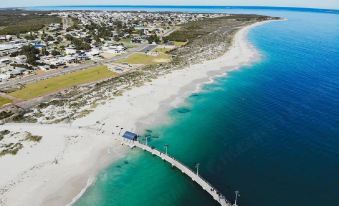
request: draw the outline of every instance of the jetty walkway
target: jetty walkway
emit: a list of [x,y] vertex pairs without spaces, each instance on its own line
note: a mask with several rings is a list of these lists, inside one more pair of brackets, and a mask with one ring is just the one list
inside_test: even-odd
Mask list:
[[137,147],[154,155],[169,163],[173,167],[175,167],[192,179],[192,181],[196,182],[199,185],[208,193],[222,206],[237,206],[236,203],[232,205],[229,201],[227,201],[225,197],[219,192],[209,183],[206,180],[199,176],[198,171],[197,173],[193,171],[182,163],[174,158],[169,156],[169,155],[156,149],[137,141],[131,141],[129,142],[123,142],[123,144],[125,144],[131,147],[131,148],[136,147]]

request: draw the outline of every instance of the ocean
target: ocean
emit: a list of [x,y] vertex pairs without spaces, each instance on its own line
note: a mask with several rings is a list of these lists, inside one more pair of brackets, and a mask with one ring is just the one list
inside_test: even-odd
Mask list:
[[[170,111],[170,123],[149,128],[150,144],[164,151],[164,144],[169,144],[169,153],[193,169],[196,163],[200,163],[199,173],[225,195],[227,199],[234,201],[234,191],[240,191],[239,206],[339,206],[339,12],[330,10],[257,8],[227,7],[127,7],[92,6],[90,7],[49,7],[31,8],[41,10],[59,9],[118,10],[123,11],[128,10],[208,12],[241,13],[253,13],[284,17],[287,21],[273,22],[257,27],[250,31],[248,38],[262,55],[261,60],[252,65],[243,67],[222,77],[217,77],[212,84],[205,85],[200,92],[192,94],[183,105]],[[75,204],[77,206],[189,206],[217,206],[216,202],[196,184],[166,163],[142,151],[136,149],[131,151],[127,157],[109,166],[98,175],[95,182]]]

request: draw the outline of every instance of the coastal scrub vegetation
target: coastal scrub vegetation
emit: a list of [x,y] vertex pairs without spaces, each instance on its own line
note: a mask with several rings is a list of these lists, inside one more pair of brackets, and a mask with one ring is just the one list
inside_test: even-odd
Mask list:
[[32,141],[35,142],[39,142],[42,138],[42,136],[34,135],[30,134],[32,133],[27,132],[26,136],[26,140]]
[[7,154],[16,155],[19,150],[23,148],[23,147],[22,143],[12,143],[5,145],[1,151],[0,152],[0,157],[5,155]]
[[1,131],[0,132],[0,142],[5,136],[6,135],[10,134],[10,131],[8,130],[3,130]]
[[25,147],[24,146],[24,141],[28,143],[29,144],[25,146],[31,146],[41,141],[42,137],[43,136],[34,135],[29,132],[12,132],[8,130],[1,130],[0,133],[0,143],[1,141],[0,148],[0,157],[8,154],[15,155],[16,155],[18,151]]
[[[195,21],[191,22],[181,25],[180,29],[176,31],[175,31],[168,36],[163,38],[166,43],[167,41],[182,42],[192,41],[192,40],[206,35],[210,33],[212,28],[217,30],[218,26],[224,27],[226,22],[231,27],[232,29],[232,23],[234,25],[238,23],[236,22],[240,22],[253,21],[254,19],[258,20],[263,16],[253,15],[240,15],[240,14],[235,16],[233,15],[226,16],[214,18],[210,18],[204,19],[200,21]],[[232,20],[230,21],[227,22],[227,20]],[[264,20],[265,18],[261,19]]]
[[46,25],[53,23],[61,23],[61,19],[57,16],[47,15],[47,12],[35,12],[31,11],[13,10],[3,10],[1,11],[0,12],[0,29],[0,35],[16,35],[18,34],[32,32],[37,31],[41,29]]

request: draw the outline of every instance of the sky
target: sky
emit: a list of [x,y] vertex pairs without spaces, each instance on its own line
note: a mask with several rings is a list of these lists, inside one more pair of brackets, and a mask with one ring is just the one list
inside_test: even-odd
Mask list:
[[318,8],[335,9],[339,9],[339,0],[207,0],[209,1],[203,0],[0,0],[0,7],[13,7],[36,6],[73,5],[204,5],[217,6],[221,5],[228,6],[276,6],[295,7]]

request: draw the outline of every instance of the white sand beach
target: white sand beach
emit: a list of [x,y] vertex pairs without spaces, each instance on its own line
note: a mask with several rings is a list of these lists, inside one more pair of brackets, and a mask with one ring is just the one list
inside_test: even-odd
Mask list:
[[205,83],[211,82],[216,76],[225,74],[229,71],[254,62],[260,58],[260,54],[255,49],[247,40],[247,34],[250,29],[266,22],[251,25],[238,31],[234,38],[232,46],[226,54],[219,58],[183,69],[174,71],[140,87],[125,91],[122,95],[99,106],[89,115],[68,124],[34,124],[22,123],[1,125],[0,130],[6,129],[17,132],[29,132],[33,134],[42,136],[41,141],[34,145],[25,146],[15,155],[0,156],[0,205],[6,206],[47,205],[51,206],[70,205],[82,192],[84,187],[94,180],[97,173],[109,164],[127,154],[130,149],[121,145],[117,135],[121,127],[128,130],[140,133],[145,129],[155,124],[164,123],[169,120],[165,117],[170,109],[184,103],[186,97],[199,89]]

